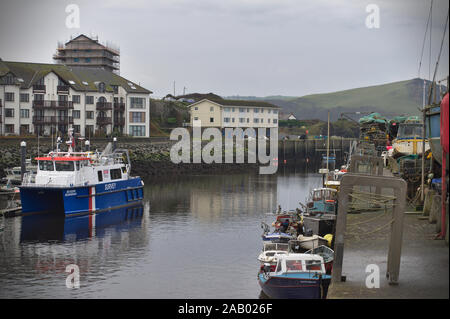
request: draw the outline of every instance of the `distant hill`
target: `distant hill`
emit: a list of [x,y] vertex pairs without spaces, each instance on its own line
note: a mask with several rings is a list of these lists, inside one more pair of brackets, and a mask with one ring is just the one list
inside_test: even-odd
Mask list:
[[[292,113],[299,119],[315,119],[326,120],[328,110],[330,110],[330,116],[332,121],[337,120],[342,112],[377,112],[389,118],[398,115],[420,115],[418,108],[422,106],[423,102],[423,80],[416,77],[415,79],[373,86],[352,89],[330,93],[309,95],[298,97],[272,96],[264,97],[253,97],[233,96],[233,99],[262,100],[280,106],[286,114]],[[431,82],[427,80],[426,94],[428,94],[429,86]],[[445,91],[445,86],[440,89]],[[353,116],[357,119],[360,116]],[[439,100],[439,90],[437,97]]]

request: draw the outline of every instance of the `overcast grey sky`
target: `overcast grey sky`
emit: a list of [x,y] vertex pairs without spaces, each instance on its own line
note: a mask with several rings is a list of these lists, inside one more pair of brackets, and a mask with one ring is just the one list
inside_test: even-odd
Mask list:
[[[178,0],[48,1],[0,0],[0,56],[3,60],[51,63],[58,41],[68,41],[73,34],[98,35],[100,42],[110,41],[121,47],[121,75],[153,91],[155,96],[162,96],[173,91],[173,81],[176,81],[176,93],[181,95],[184,86],[187,92],[212,92],[222,95],[288,95],[295,96],[334,91],[409,79],[417,77],[421,49],[431,0],[341,0]],[[433,0],[432,65],[433,69],[441,42],[444,25],[448,10],[448,0]],[[80,7],[80,29],[66,29],[66,5],[74,3]],[[366,5],[377,4],[380,9],[380,29],[367,29],[365,22],[367,16]],[[448,26],[438,78],[447,77],[449,65]],[[429,78],[429,43],[427,42],[420,76]]]

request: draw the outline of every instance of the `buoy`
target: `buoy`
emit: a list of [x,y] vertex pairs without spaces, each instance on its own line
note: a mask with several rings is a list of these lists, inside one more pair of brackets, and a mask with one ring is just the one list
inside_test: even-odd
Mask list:
[[329,248],[330,247],[331,247],[333,236],[332,234],[327,234],[323,237],[326,241],[327,240]]

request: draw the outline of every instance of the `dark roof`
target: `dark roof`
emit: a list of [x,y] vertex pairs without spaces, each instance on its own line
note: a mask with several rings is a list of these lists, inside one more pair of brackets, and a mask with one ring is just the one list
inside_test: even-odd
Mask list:
[[178,99],[183,98],[188,99],[192,99],[196,101],[196,102],[204,99],[213,100],[221,100],[223,99],[219,96],[213,93],[205,93],[207,94],[201,93],[190,93],[192,94],[180,95],[175,98]]
[[[25,82],[19,83],[22,88],[29,88],[48,73],[53,72],[59,76],[66,83],[75,90],[80,91],[98,91],[97,85],[101,82],[105,83],[106,91],[113,92],[112,86],[116,85],[123,87],[128,93],[140,93],[151,94],[152,92],[116,74],[102,68],[88,67],[81,67],[67,66],[60,64],[48,64],[38,63],[18,62],[0,61],[0,77],[10,72],[14,74],[18,78],[22,78]],[[130,83],[137,89],[132,89],[128,83]],[[83,81],[88,83],[88,85],[83,84]],[[74,84],[69,83],[73,80]]]
[[210,99],[209,100],[218,104],[230,106],[241,106],[262,107],[279,108],[281,108],[271,103],[260,101],[238,100],[234,100],[222,99],[218,100]]

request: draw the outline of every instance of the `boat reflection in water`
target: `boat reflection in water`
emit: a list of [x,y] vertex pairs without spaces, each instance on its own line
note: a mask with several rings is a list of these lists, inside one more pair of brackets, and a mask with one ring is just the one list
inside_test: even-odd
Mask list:
[[102,237],[108,226],[114,226],[115,230],[127,229],[140,226],[144,209],[142,203],[135,206],[107,211],[101,213],[69,218],[65,218],[64,215],[46,214],[31,215],[22,217],[20,242],[35,241],[42,242],[53,241],[68,241],[81,240],[94,237]]

